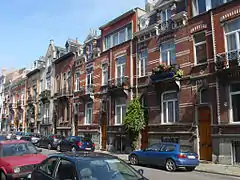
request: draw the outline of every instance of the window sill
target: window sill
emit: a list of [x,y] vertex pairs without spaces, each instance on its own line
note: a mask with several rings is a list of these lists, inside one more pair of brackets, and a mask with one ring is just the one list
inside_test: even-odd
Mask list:
[[208,65],[208,62],[203,62],[205,63],[195,63],[194,66],[195,67],[206,65]]
[[234,122],[230,121],[229,124],[234,125],[240,125],[240,121],[238,122]]
[[147,78],[148,76],[149,75],[145,75],[143,76],[139,76],[138,79]]

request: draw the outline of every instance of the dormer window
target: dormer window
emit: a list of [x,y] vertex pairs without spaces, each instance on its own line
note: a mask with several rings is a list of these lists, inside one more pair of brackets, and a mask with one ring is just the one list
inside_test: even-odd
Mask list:
[[162,22],[167,22],[171,17],[171,10],[169,7],[168,9],[162,10],[161,13],[161,22],[164,23]]

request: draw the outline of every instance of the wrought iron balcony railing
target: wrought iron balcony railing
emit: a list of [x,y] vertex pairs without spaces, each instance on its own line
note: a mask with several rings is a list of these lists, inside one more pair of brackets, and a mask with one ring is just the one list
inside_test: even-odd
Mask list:
[[240,66],[240,49],[235,50],[229,51],[223,54],[219,55],[217,55],[216,68],[217,70],[221,70],[225,69],[232,68]]
[[86,86],[86,94],[93,94],[94,92],[94,85],[92,84],[90,84]]
[[121,87],[128,86],[129,85],[129,81],[127,76],[121,76],[123,77],[118,77],[114,79],[110,80],[109,81],[109,85],[110,89],[112,87]]

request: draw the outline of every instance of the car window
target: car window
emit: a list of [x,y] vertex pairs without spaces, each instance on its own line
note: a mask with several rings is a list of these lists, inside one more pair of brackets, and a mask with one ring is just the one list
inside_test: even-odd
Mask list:
[[193,152],[193,147],[192,146],[184,145],[180,145],[180,152],[183,153],[189,153]]
[[150,151],[159,151],[161,148],[161,144],[154,144],[152,145],[151,145],[145,150]]
[[71,137],[69,141],[71,142],[75,142],[76,141],[76,137]]
[[46,160],[39,166],[39,170],[50,176],[53,176],[54,171],[56,167],[58,160],[57,158],[53,157],[51,158],[50,158]]
[[77,179],[77,175],[76,170],[74,164],[73,164],[69,161],[65,160],[61,160],[58,167],[56,171],[56,179],[59,180],[73,180]]
[[175,147],[176,149],[175,145],[164,145],[161,149],[162,152],[171,152],[175,151]]

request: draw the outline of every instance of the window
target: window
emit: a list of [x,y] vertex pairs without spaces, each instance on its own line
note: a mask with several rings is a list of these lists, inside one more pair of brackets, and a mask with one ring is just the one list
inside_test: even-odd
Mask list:
[[90,72],[89,71],[87,75],[87,79],[86,83],[87,81],[86,91],[87,93],[91,93],[93,89],[92,90],[93,86],[92,87],[93,83],[93,72],[91,71]]
[[45,123],[48,123],[49,121],[49,106],[47,105],[45,105],[44,114],[44,119]]
[[147,49],[145,50],[140,52],[139,55],[139,75],[140,77],[148,75],[148,69],[147,71],[148,61],[148,51]]
[[230,85],[230,104],[229,102],[230,106],[230,118],[231,122],[236,123],[240,123],[240,83],[236,84],[234,84]]
[[116,69],[117,67],[116,75],[117,83],[120,84],[118,83],[123,83],[125,75],[126,58],[126,57],[127,56],[122,56],[116,59]]
[[227,23],[224,28],[225,28],[226,43],[228,55],[228,59],[231,60],[233,60],[235,58],[239,58],[240,53],[240,18],[237,19],[237,20]]
[[47,90],[51,90],[51,78],[50,77],[46,79],[46,88]]
[[91,103],[87,103],[86,106],[86,114],[85,121],[85,125],[92,124],[92,120],[93,108],[93,104]]
[[164,22],[168,21],[171,17],[171,9],[166,9],[162,11],[161,12],[161,21]]
[[201,32],[194,35],[194,44],[195,56],[195,60],[196,64],[205,63],[207,60],[207,56],[206,43],[206,39],[205,32]]
[[130,22],[130,24],[121,29],[114,33],[109,35],[104,38],[104,44],[105,50],[109,49],[110,48],[125,42],[131,39],[132,39],[132,25]]
[[75,167],[70,161],[65,160],[61,160],[57,170],[56,173],[56,179],[61,180],[73,180],[77,179],[77,175]]
[[175,145],[164,145],[161,149],[162,152],[171,152],[175,151],[176,148]]
[[208,89],[204,89],[200,90],[200,103],[208,103],[209,101],[209,97],[210,97]]
[[160,150],[162,146],[161,144],[155,144],[151,145],[145,150],[150,151],[160,151]]
[[211,7],[214,8],[224,4],[225,3],[232,1],[233,0],[211,0]]
[[171,42],[162,43],[160,47],[161,58],[161,62],[164,63],[169,64],[167,65],[176,64],[176,58],[175,43],[173,41],[169,41]]
[[44,161],[43,162],[39,167],[40,170],[46,174],[50,176],[53,176],[53,174],[57,164],[57,160],[58,162],[57,158],[52,157],[54,158],[49,158]]
[[206,10],[206,0],[193,0],[192,3],[192,10],[193,16],[196,16],[200,14],[205,12]]
[[177,92],[173,91],[174,92],[168,91],[170,92],[164,92],[162,95],[162,123],[173,123],[178,121],[178,96]]
[[115,103],[116,103],[115,106],[115,125],[122,125],[123,120],[126,114],[126,104],[118,100],[116,100]]
[[80,75],[81,74],[77,73],[75,75],[75,91],[79,91],[80,89]]
[[103,64],[102,67],[102,85],[107,85],[108,83],[108,64],[106,63],[107,64]]

